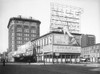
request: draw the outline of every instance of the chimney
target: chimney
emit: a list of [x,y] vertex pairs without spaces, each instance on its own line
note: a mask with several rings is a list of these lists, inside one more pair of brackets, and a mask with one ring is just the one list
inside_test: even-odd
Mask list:
[[18,15],[18,18],[21,18],[21,15]]
[[32,19],[31,15],[29,18],[30,19]]

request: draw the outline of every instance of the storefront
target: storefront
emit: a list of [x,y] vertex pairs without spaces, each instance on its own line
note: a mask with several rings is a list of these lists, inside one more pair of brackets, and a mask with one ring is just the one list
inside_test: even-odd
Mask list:
[[94,63],[97,62],[95,63],[100,62],[100,44],[95,44],[95,45],[82,48],[81,55],[83,58],[89,58],[90,60],[89,61]]
[[53,53],[53,55],[47,54],[44,55],[45,62],[49,62],[60,63],[75,63],[79,62],[79,58],[80,54],[78,53],[74,54],[76,53]]

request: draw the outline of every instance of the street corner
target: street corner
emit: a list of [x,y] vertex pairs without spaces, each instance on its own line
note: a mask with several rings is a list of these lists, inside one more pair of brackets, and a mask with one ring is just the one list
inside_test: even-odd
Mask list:
[[100,67],[98,68],[90,69],[90,71],[99,71],[100,73]]
[[97,64],[86,64],[87,67],[99,67],[100,69],[100,64],[99,63]]

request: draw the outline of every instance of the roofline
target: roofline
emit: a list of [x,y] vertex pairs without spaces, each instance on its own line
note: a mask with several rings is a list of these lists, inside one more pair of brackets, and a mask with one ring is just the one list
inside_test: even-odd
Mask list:
[[9,20],[7,28],[9,28],[10,24],[11,21],[14,20],[25,21],[34,22],[38,22],[40,26],[41,22],[39,20],[31,19],[18,17],[11,17]]
[[30,41],[32,42],[43,37],[48,35],[52,33],[53,32],[49,32],[49,33],[43,35],[39,37],[32,40]]
[[[53,34],[65,34],[63,32],[59,32],[54,31],[50,32],[39,37],[35,39],[31,40],[31,42],[41,38],[48,35]],[[81,35],[83,34],[74,33],[70,33],[73,35]]]
[[83,48],[90,47],[96,45],[100,45],[100,43],[98,43],[93,45],[82,47]]

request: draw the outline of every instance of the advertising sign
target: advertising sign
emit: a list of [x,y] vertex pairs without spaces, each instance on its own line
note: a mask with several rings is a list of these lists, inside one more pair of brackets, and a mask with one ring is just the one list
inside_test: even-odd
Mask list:
[[71,46],[53,46],[53,52],[66,53],[81,53],[81,47]]
[[54,44],[69,45],[76,46],[81,46],[81,35],[73,35],[75,39],[69,37],[68,34],[64,35],[65,34],[55,34],[54,37]]
[[78,44],[78,46],[81,46],[81,35],[73,35],[75,38]]
[[63,35],[59,34],[55,34],[57,35],[54,35],[54,44],[61,44],[68,45],[69,43],[69,36],[67,35],[61,34]]
[[56,31],[61,30],[57,27],[63,27],[61,26],[68,25],[69,27],[69,31],[72,33],[79,33],[80,31],[80,16],[82,12],[81,8],[71,6],[54,3],[52,3],[50,4],[51,10],[50,8],[51,13],[50,24],[50,29],[51,31],[55,31],[58,30]]

